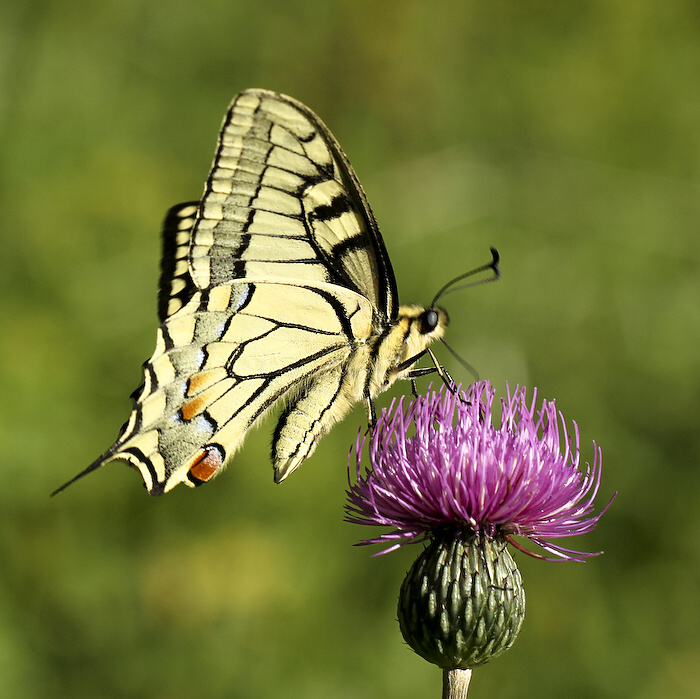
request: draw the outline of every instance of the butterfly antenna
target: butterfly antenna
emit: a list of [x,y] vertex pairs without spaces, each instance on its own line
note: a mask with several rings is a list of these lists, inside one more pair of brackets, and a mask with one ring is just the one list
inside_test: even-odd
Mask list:
[[[491,247],[492,260],[488,263],[475,268],[452,279],[441,288],[435,296],[430,306],[435,307],[439,299],[450,293],[467,288],[495,281],[500,278],[500,270],[499,265],[500,257],[498,251],[493,247]],[[450,353],[473,377],[475,381],[479,381],[479,375],[475,367],[468,362],[462,357],[441,337],[441,341]],[[490,269],[491,274],[486,278],[477,281],[455,286],[459,282],[464,279],[477,275]]]
[[[443,286],[437,293],[432,302],[431,307],[435,307],[438,300],[444,296],[450,293],[467,288],[495,281],[500,278],[500,272],[499,263],[500,257],[495,247],[490,248],[492,256],[491,262],[473,269],[456,277]],[[490,276],[484,279],[454,287],[453,285],[462,280],[488,270],[492,270]]]

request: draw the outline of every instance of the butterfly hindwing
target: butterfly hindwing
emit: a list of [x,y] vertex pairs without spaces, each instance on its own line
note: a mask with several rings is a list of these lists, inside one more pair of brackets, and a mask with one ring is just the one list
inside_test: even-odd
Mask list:
[[189,301],[196,289],[189,272],[188,259],[191,237],[199,202],[187,202],[173,207],[167,212],[162,229],[162,244],[161,273],[158,296],[158,315],[161,322],[181,308]]

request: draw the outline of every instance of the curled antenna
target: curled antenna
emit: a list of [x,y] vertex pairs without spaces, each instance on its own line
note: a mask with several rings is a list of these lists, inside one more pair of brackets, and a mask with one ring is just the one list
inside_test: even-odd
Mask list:
[[[444,296],[450,293],[470,287],[492,282],[498,280],[500,276],[500,270],[498,265],[500,258],[496,249],[491,247],[492,260],[487,264],[480,266],[458,276],[451,280],[440,289],[434,298],[431,304],[431,308],[434,308],[438,300]],[[480,273],[490,269],[492,273],[488,278],[454,287],[453,285],[462,280]]]

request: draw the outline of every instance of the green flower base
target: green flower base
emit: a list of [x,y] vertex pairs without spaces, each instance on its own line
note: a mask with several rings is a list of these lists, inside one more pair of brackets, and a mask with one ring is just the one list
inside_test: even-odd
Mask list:
[[471,533],[445,532],[434,538],[413,564],[401,587],[398,608],[399,623],[404,639],[419,656],[444,669],[471,669],[487,662],[509,648],[518,635],[525,614],[525,596],[520,573],[502,538],[491,539]]

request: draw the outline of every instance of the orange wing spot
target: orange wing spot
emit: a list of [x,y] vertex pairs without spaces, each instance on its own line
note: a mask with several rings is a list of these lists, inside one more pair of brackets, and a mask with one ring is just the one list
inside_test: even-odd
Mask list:
[[187,396],[193,396],[205,389],[216,382],[218,373],[217,369],[210,369],[194,374],[189,378],[187,388]]
[[202,482],[206,482],[212,478],[221,467],[223,463],[222,453],[216,447],[206,447],[195,459],[188,471],[190,475],[195,479]]
[[180,412],[184,421],[188,421],[203,411],[206,406],[206,401],[201,397],[197,398],[194,398],[183,404]]

